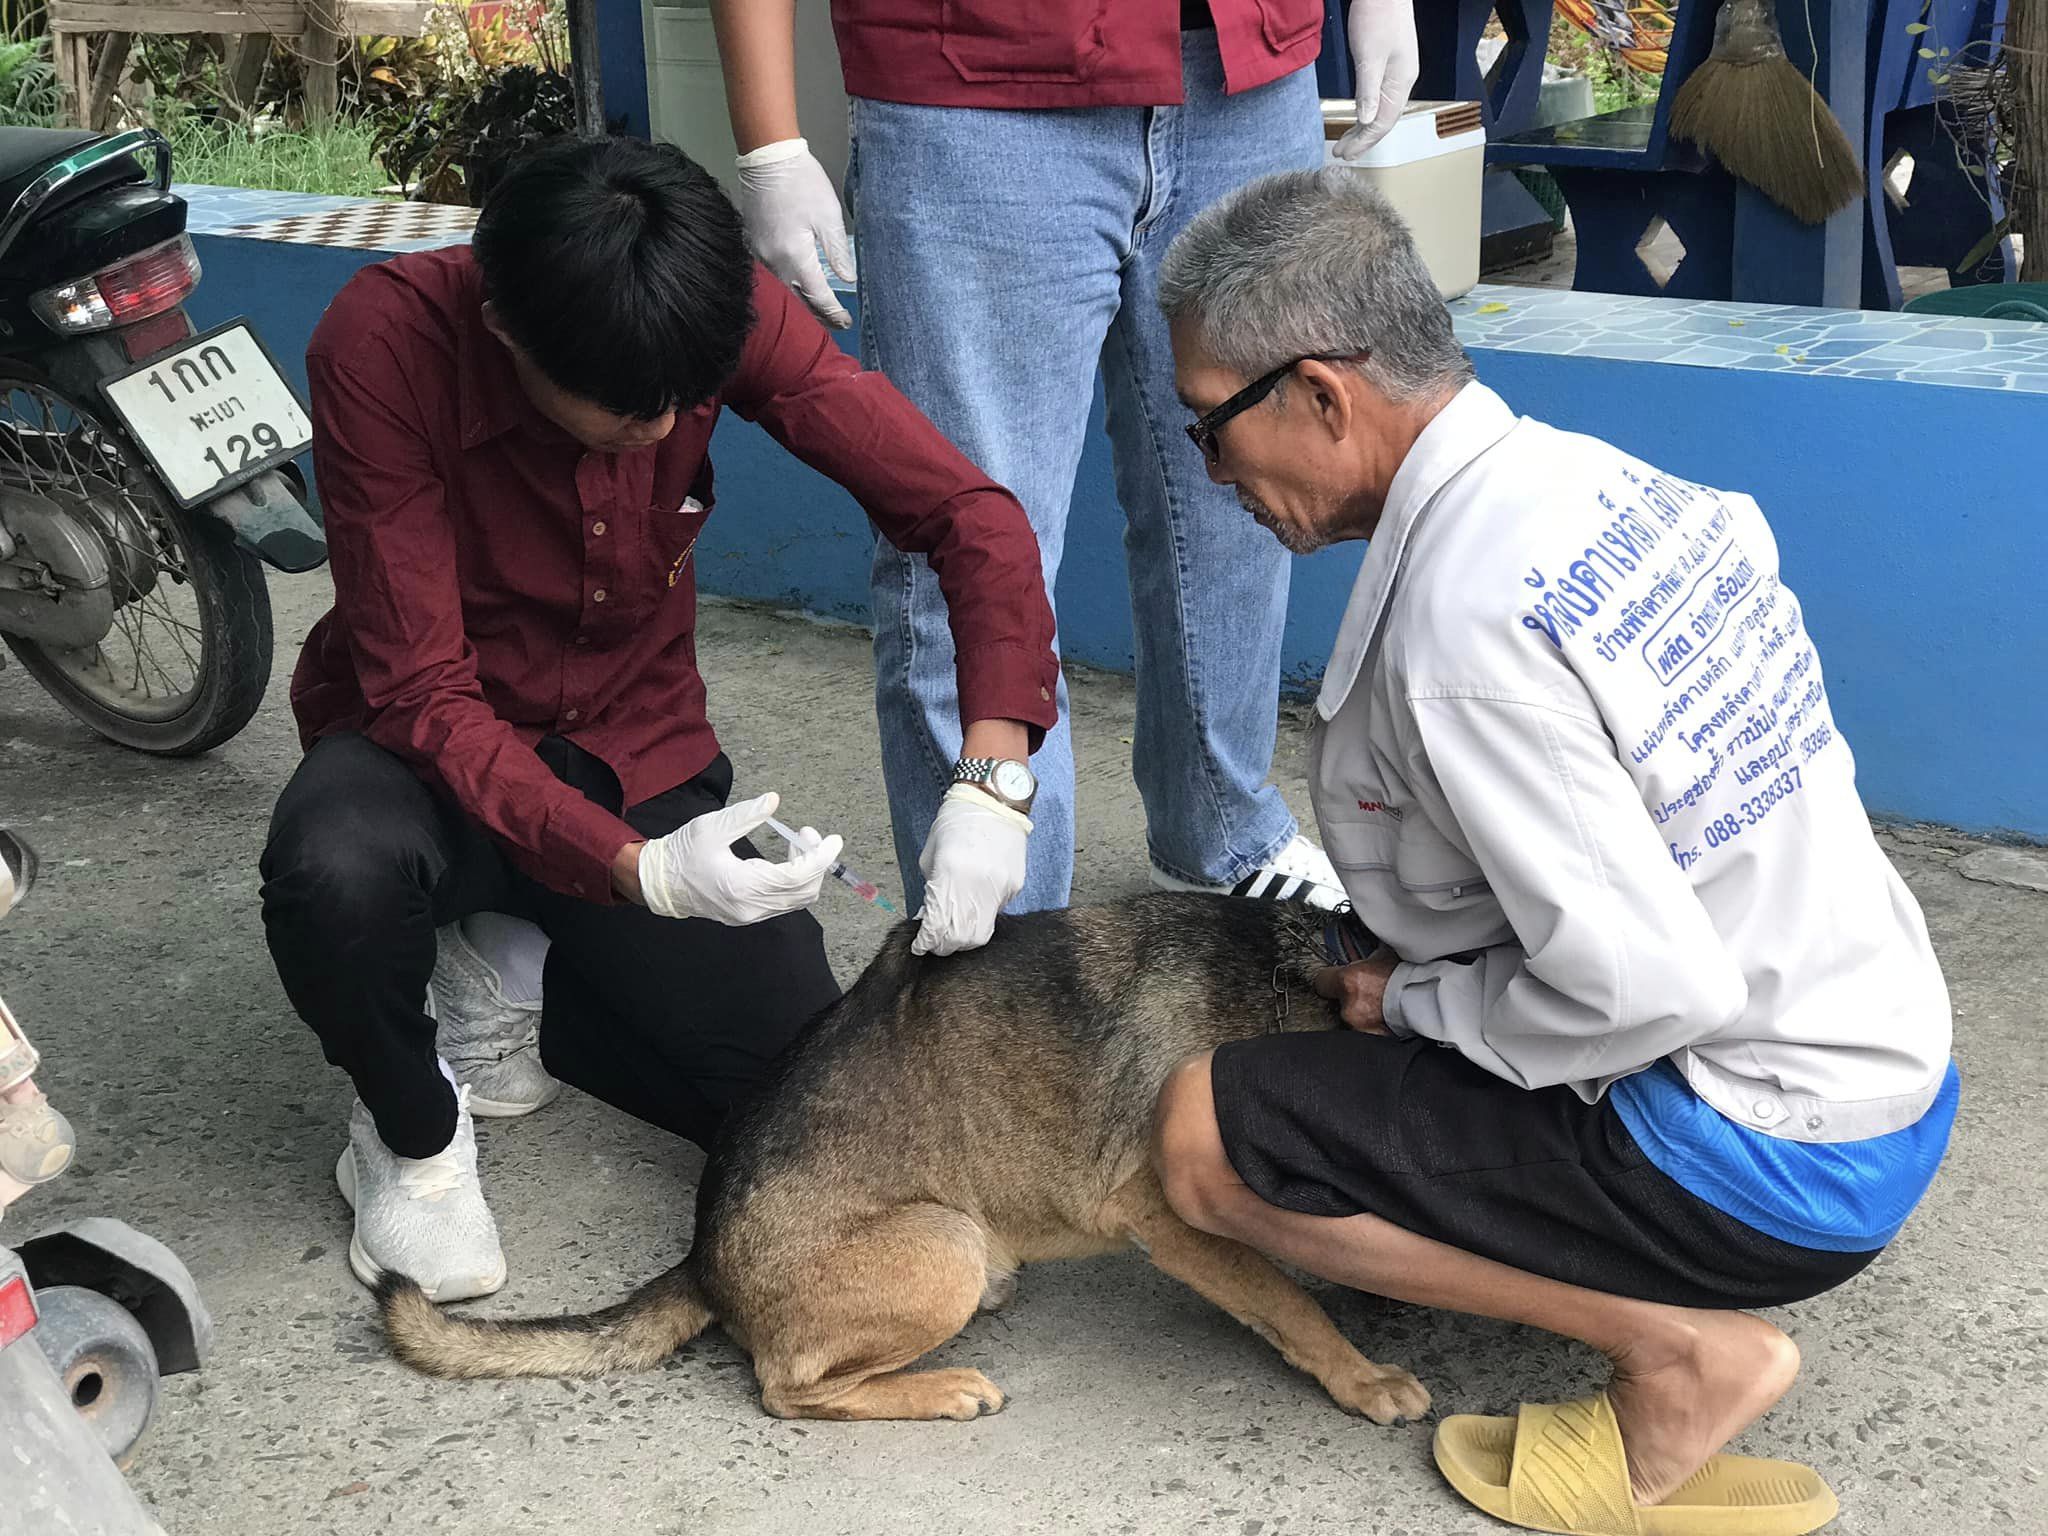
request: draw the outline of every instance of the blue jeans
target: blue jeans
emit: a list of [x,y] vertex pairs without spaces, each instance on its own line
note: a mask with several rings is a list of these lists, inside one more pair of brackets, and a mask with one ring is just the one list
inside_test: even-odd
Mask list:
[[[1146,809],[1149,855],[1162,870],[1186,880],[1231,884],[1284,848],[1298,829],[1280,794],[1269,784],[1290,558],[1207,474],[1175,395],[1169,334],[1156,305],[1158,267],[1173,237],[1209,203],[1259,174],[1320,164],[1323,132],[1313,69],[1234,97],[1226,96],[1213,32],[1184,39],[1185,104],[1177,107],[1028,110],[937,108],[855,99],[848,183],[861,277],[861,345],[864,365],[884,372],[969,458],[1020,498],[1040,543],[1047,592],[1053,590],[1098,367],[1103,372],[1136,640],[1137,720],[1132,767]],[[879,542],[873,567],[877,706],[896,849],[911,911],[923,897],[917,860],[960,748],[953,646],[942,595],[926,561]],[[1012,912],[1066,905],[1073,867],[1073,760],[1063,683],[1058,724],[1032,762],[1040,783],[1026,882]]]

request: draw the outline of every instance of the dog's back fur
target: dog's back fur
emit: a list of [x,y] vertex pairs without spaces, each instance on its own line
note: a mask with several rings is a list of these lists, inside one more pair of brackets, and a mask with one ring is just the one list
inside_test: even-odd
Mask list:
[[[715,1319],[753,1355],[770,1411],[834,1416],[966,1416],[1000,1403],[1000,1394],[973,1371],[905,1376],[899,1368],[953,1334],[979,1306],[1001,1305],[1019,1263],[1102,1252],[1139,1238],[1172,1273],[1156,1247],[1220,1245],[1233,1265],[1242,1249],[1192,1232],[1167,1211],[1147,1159],[1155,1104],[1175,1067],[1227,1042],[1281,1029],[1334,1028],[1335,1011],[1309,984],[1325,962],[1324,915],[1295,905],[1161,893],[1111,905],[1001,919],[987,947],[943,959],[911,955],[912,924],[899,925],[849,993],[815,1020],[783,1057],[761,1095],[726,1125],[699,1184],[694,1248],[684,1261],[619,1305],[587,1316],[494,1323],[448,1318],[402,1277],[388,1277],[378,1291],[394,1352],[414,1367],[440,1376],[589,1375],[655,1364]],[[901,1384],[972,1376],[964,1401]]]

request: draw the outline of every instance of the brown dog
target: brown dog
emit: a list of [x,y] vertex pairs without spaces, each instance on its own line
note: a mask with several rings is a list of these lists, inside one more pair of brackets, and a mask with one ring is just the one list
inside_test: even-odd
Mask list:
[[1252,1249],[1190,1228],[1169,1207],[1147,1156],[1155,1100],[1175,1065],[1229,1041],[1281,1029],[1333,1028],[1337,1020],[1310,980],[1327,961],[1322,915],[1289,905],[1198,895],[1156,894],[1113,905],[1002,919],[986,948],[947,958],[913,958],[910,925],[899,926],[851,991],[806,1029],[761,1097],[727,1125],[702,1175],[692,1253],[623,1303],[586,1316],[494,1322],[448,1317],[402,1276],[386,1276],[377,1293],[393,1351],[412,1367],[441,1376],[588,1375],[653,1366],[715,1320],[752,1356],[765,1408],[778,1417],[964,1419],[1002,1407],[1003,1393],[976,1369],[906,1369],[1011,1294],[1020,1264],[1141,1246],[1153,1262],[1261,1334],[1348,1410],[1384,1423],[1426,1410],[1429,1394],[1408,1372],[1363,1359],[1310,1297]]

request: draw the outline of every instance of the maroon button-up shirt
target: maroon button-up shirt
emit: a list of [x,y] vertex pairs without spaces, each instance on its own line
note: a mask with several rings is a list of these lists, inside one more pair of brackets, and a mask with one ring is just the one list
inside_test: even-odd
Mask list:
[[[915,105],[991,108],[1056,108],[1172,105],[1182,103],[1182,0],[832,0],[832,16],[846,89],[852,95]],[[1213,46],[1219,48],[1229,93],[1254,89],[1313,63],[1319,54],[1324,13],[1323,0],[1209,0]]]
[[861,371],[787,287],[756,267],[754,324],[737,372],[719,397],[682,416],[662,444],[618,455],[588,451],[533,410],[502,346],[482,325],[480,275],[467,248],[401,257],[363,270],[339,293],[307,352],[315,460],[337,601],[305,642],[290,695],[305,744],[335,731],[360,731],[444,789],[502,843],[516,864],[552,888],[598,902],[611,900],[610,863],[637,832],[555,779],[532,748],[549,733],[572,740],[613,767],[629,807],[693,777],[719,752],[693,650],[697,611],[692,550],[713,503],[708,444],[721,405],[759,422],[795,455],[846,487],[895,546],[928,555],[950,608],[963,719],[1012,718],[1034,727],[1033,744],[1055,720],[1053,626],[1034,535],[1015,498],[981,473],[880,375]]

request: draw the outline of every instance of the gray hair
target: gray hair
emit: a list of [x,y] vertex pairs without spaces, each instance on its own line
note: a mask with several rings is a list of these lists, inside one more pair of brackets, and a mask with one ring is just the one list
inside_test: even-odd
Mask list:
[[1353,169],[1331,164],[1319,170],[1276,173],[1242,186],[1200,214],[1171,245],[1161,269],[1159,303],[1169,322],[1191,322],[1212,361],[1249,379],[1303,356],[1364,357],[1357,370],[1379,391],[1397,403],[1439,398],[1474,377],[1472,364],[1453,334],[1448,312],[1407,228],[1387,200]]

